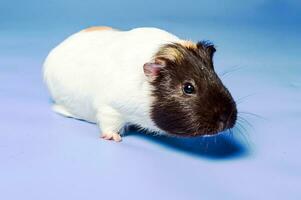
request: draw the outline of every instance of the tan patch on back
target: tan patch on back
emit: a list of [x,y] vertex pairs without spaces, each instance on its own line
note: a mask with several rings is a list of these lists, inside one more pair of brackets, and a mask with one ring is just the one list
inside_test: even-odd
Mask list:
[[116,30],[111,27],[103,26],[92,26],[94,27],[89,27],[89,28],[82,30],[85,32],[102,31],[109,30]]
[[196,43],[193,42],[188,40],[183,40],[178,43],[187,48],[196,49],[197,49],[197,47]]

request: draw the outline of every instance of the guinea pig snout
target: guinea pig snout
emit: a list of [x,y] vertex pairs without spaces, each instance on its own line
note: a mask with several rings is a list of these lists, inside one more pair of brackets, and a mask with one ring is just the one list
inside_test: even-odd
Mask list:
[[237,113],[236,108],[234,108],[230,111],[232,112],[223,113],[219,115],[217,122],[218,131],[222,131],[226,129],[231,128],[233,127],[236,121]]

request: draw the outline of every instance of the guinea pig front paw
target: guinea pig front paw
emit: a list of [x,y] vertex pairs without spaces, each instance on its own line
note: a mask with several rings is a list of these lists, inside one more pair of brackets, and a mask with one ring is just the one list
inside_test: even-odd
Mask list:
[[117,133],[102,133],[101,138],[102,138],[106,140],[114,140],[116,142],[120,142],[122,140],[121,136]]

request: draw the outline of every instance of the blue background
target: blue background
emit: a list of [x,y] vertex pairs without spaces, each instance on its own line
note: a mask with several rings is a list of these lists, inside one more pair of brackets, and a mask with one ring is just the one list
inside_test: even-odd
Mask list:
[[[31,0],[23,1],[9,0],[0,2],[0,199],[155,199],[301,199],[301,175],[301,133],[300,129],[301,117],[301,3],[297,0],[268,0],[224,1],[212,0],[198,1],[194,0],[178,1],[166,0],[138,1],[54,0],[49,1]],[[215,66],[216,70],[237,101],[239,112],[239,123],[234,130],[234,134],[225,133],[214,137],[188,139],[157,137],[129,130],[121,143],[114,143],[101,140],[96,125],[55,115],[51,110],[49,96],[42,80],[41,73],[42,63],[50,49],[72,33],[92,25],[106,25],[126,30],[141,26],[153,26],[165,29],[183,38],[195,40],[210,40],[216,44],[218,50],[215,56]]]

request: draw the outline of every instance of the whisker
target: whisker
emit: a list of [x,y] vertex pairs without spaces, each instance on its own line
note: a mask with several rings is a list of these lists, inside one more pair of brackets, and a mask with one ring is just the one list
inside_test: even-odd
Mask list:
[[242,123],[246,123],[250,128],[254,129],[254,126],[246,119],[241,116],[239,116],[237,120]]
[[230,138],[232,142],[234,138],[234,133],[233,128],[231,128],[231,131]]
[[233,66],[237,68],[231,69],[226,71],[221,74],[220,73],[220,77],[224,78],[228,75],[233,72],[235,72],[244,68],[245,67],[241,67]]
[[238,132],[242,142],[246,144],[248,144],[248,139],[240,130],[241,129],[236,129],[240,131],[238,131]]
[[227,129],[227,130],[224,135],[228,138],[230,142],[233,142],[233,132],[232,128],[231,128]]
[[[242,137],[241,137],[244,142],[248,145],[249,145],[249,138],[248,140],[249,136],[247,130],[238,122],[237,121],[237,126],[234,127]],[[242,128],[243,130],[243,131],[241,130]]]
[[241,119],[237,119],[237,128],[239,128],[246,132],[247,132],[247,130],[243,125],[242,123],[244,122],[239,120]]
[[236,100],[236,103],[239,104],[243,102],[248,98],[252,96],[256,95],[256,93],[251,93],[253,94],[249,94],[245,96],[241,97]]
[[254,113],[243,111],[239,111],[238,114],[243,114],[248,115],[262,119],[267,120],[266,118],[260,115]]

